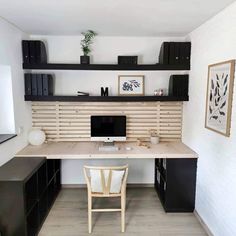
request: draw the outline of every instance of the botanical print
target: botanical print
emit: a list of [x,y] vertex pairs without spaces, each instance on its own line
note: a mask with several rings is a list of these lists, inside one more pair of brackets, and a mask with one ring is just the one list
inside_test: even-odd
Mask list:
[[226,107],[226,103],[228,95],[228,85],[227,81],[229,77],[229,74],[224,74],[224,71],[221,76],[217,73],[215,74],[216,78],[215,80],[211,80],[210,92],[209,105],[209,122],[212,119],[216,121],[216,123],[224,123],[225,126]]
[[138,76],[140,75],[135,76],[129,75],[123,75],[119,76],[119,95],[143,95],[144,93],[144,76]]
[[209,66],[208,77],[207,105],[206,110],[206,127],[213,130],[226,135],[230,133],[228,129],[229,125],[229,117],[231,113],[229,110],[231,107],[232,94],[230,94],[230,90],[232,87],[232,82],[233,78],[232,71],[232,61],[224,63],[220,63],[213,65]]
[[139,88],[140,87],[140,83],[136,80],[127,80],[129,81],[125,81],[122,86],[123,91],[134,91],[135,88]]

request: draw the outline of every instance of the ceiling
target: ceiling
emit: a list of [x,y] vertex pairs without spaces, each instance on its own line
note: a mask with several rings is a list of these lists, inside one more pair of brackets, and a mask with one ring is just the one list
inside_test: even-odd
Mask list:
[[19,27],[22,30],[30,34],[61,35],[77,35],[84,30],[91,29],[96,31],[99,35],[110,36],[184,36],[193,30],[223,9],[235,0],[141,0],[0,0],[0,16]]

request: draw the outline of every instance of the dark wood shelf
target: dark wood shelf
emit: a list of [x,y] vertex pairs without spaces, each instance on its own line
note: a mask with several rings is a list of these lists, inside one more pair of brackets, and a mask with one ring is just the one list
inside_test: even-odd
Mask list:
[[82,102],[136,102],[141,101],[139,102],[150,101],[188,101],[190,97],[186,96],[182,97],[168,96],[35,96],[25,95],[25,101],[61,101]]
[[127,71],[131,70],[132,71],[143,71],[147,70],[148,71],[169,70],[190,70],[190,65],[173,65],[153,64],[148,64],[132,65],[128,65],[108,64],[91,64],[87,65],[79,64],[60,64],[56,63],[40,64],[27,64],[23,63],[23,69],[40,70],[112,70],[117,71],[122,70]]

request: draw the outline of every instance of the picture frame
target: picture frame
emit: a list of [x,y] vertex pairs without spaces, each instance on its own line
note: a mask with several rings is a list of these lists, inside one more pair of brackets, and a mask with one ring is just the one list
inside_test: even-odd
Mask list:
[[119,75],[118,78],[118,95],[121,96],[143,96],[144,94],[144,75]]
[[231,60],[213,64],[208,66],[208,71],[207,90],[206,99],[205,122],[205,128],[213,131],[228,137],[230,136],[231,117],[232,109],[233,90],[234,80],[235,64],[235,60]]

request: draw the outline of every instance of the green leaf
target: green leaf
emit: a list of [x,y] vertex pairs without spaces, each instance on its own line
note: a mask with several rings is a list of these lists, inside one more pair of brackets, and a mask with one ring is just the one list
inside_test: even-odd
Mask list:
[[91,51],[90,45],[94,42],[92,42],[93,38],[97,35],[97,33],[91,30],[88,30],[85,32],[80,33],[85,37],[81,40],[80,45],[81,43],[81,48],[85,56],[87,56]]

